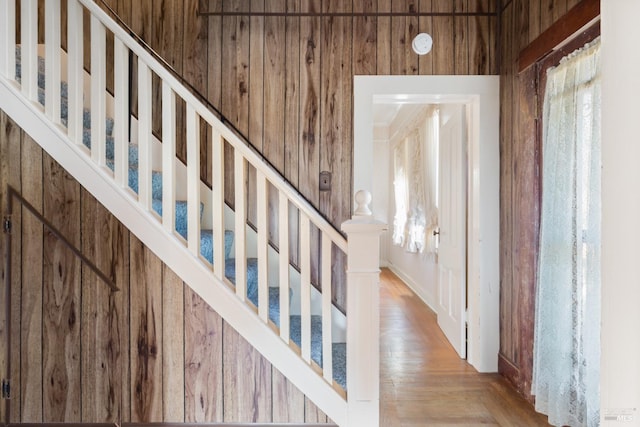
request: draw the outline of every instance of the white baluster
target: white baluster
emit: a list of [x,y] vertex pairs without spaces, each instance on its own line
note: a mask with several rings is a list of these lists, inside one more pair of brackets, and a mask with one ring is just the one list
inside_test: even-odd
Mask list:
[[162,219],[163,225],[166,231],[173,234],[175,227],[175,210],[176,188],[175,182],[176,166],[176,111],[175,94],[167,82],[163,80],[162,85],[162,168],[163,214]]
[[332,243],[327,233],[322,232],[321,246],[321,261],[322,265],[321,272],[322,283],[321,287],[322,295],[322,331],[323,373],[325,380],[331,384],[333,382],[332,359],[332,306]]
[[55,123],[59,123],[61,118],[60,114],[61,98],[60,88],[61,80],[60,55],[61,47],[61,9],[60,0],[49,0],[45,2],[45,85],[46,89],[45,98],[45,111],[48,117]]
[[264,322],[268,322],[269,306],[268,262],[268,228],[267,230],[268,219],[267,196],[268,196],[267,183],[264,175],[259,169],[256,173],[257,199],[257,217],[258,239],[257,243],[258,265],[258,312],[260,317]]
[[38,29],[38,0],[21,0],[21,56],[22,78],[21,77],[22,92],[28,100],[38,102],[38,56],[37,51]]
[[214,127],[211,128],[212,136],[211,146],[212,148],[212,219],[214,243],[214,254],[213,258],[214,264],[214,273],[218,279],[222,280],[225,272],[225,255],[224,251],[225,245],[224,214],[224,149],[225,143],[219,131]]
[[129,54],[129,50],[119,38],[114,37],[114,131],[114,159],[115,163],[114,168],[114,173],[117,184],[122,188],[128,187],[129,160]]
[[100,165],[106,165],[106,126],[105,122],[106,118],[106,40],[105,29],[101,22],[94,16],[92,15],[90,20],[91,30],[91,153],[92,159]]
[[242,301],[246,300],[247,291],[246,274],[246,205],[246,188],[245,181],[246,177],[245,168],[245,160],[237,148],[234,152],[234,163],[235,215],[235,244],[236,254],[235,281],[236,293]]
[[301,257],[300,261],[301,277],[301,354],[303,359],[310,364],[311,358],[310,354],[311,346],[311,293],[310,270],[310,223],[309,219],[302,211],[300,214],[300,251]]
[[81,5],[75,0],[68,0],[67,13],[68,20],[67,27],[67,62],[68,60],[67,68],[68,74],[67,78],[68,86],[68,136],[75,144],[82,144],[83,136],[83,83],[84,79],[83,58],[83,13]]
[[5,0],[0,2],[0,74],[10,79],[15,79],[15,74],[15,15],[16,7],[15,0]]
[[152,127],[152,99],[151,95],[152,81],[152,75],[150,70],[144,61],[138,60],[138,150],[139,156],[138,179],[139,201],[145,210],[151,210],[152,206],[152,182],[151,178],[152,168],[152,151],[151,147]]
[[368,204],[371,199],[370,193],[361,191],[356,194],[357,215],[342,224],[342,229],[348,235],[347,293],[347,368],[348,414],[349,425],[378,427],[379,423],[379,246],[380,234],[387,229],[386,224],[376,220],[369,214]]
[[200,252],[200,172],[200,122],[199,117],[192,105],[187,104],[186,113],[187,155],[187,187],[188,245],[190,251],[198,258]]
[[280,301],[279,307],[280,315],[280,337],[288,344],[290,336],[289,297],[290,282],[289,267],[289,205],[287,196],[282,190],[279,194],[279,279],[280,291],[279,295]]

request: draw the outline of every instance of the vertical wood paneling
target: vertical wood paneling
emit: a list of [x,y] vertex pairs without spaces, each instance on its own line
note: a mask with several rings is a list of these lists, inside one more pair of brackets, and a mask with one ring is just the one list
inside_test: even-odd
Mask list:
[[[20,390],[21,408],[20,419],[29,422],[43,422],[43,388],[42,323],[43,285],[44,280],[42,262],[44,256],[43,249],[43,226],[23,208],[22,213],[22,224],[23,230],[21,246],[23,254],[13,264],[13,271],[22,271],[22,283],[30,284],[24,289],[16,289],[16,295],[22,294],[20,318],[16,325],[21,325],[21,339],[17,346],[22,352],[20,362],[13,358],[20,370],[21,386]],[[22,192],[36,208],[42,210],[43,206],[42,184],[43,180],[42,159],[42,150],[26,134],[22,143],[21,155],[18,164],[28,165],[17,172],[22,180]],[[17,150],[20,154],[20,145]]]
[[[432,50],[433,60],[433,73],[440,75],[455,74],[456,63],[455,63],[456,35],[454,31],[454,18],[449,16],[433,16],[433,46]],[[450,0],[432,0],[432,12],[449,13],[454,11],[454,2]]]
[[307,398],[305,398],[305,423],[326,423],[329,421],[327,416],[311,401]]
[[[377,34],[377,18],[369,17],[359,17],[355,16],[352,21],[353,29],[353,33],[352,37],[353,43],[352,51],[353,55],[353,75],[375,75],[377,60],[376,56]],[[356,13],[375,13],[377,8],[375,0],[365,0],[353,3],[353,11]]]
[[[419,18],[415,17],[393,17],[391,20],[391,74],[404,75],[412,75],[418,73],[418,64],[419,58],[413,51],[411,47],[412,41],[418,31]],[[396,0],[392,2],[392,12],[401,13],[418,12],[418,0]]]
[[303,423],[305,421],[305,396],[294,386],[277,370],[273,368],[273,375],[272,379],[273,385],[273,422],[278,423]]
[[82,249],[84,255],[95,262],[97,267],[108,275],[120,290],[114,293],[90,268],[83,264],[82,269],[82,317],[81,321],[82,381],[82,422],[116,422],[123,417],[123,391],[128,387],[127,372],[123,368],[127,352],[124,309],[127,292],[127,282],[124,275],[128,257],[124,247],[122,227],[114,217],[87,192],[83,190],[81,194],[82,205],[81,209]]
[[224,415],[224,422],[243,422],[248,423],[269,422],[271,418],[272,399],[271,394],[271,365],[234,330],[225,323],[223,331],[224,343],[223,363],[224,367],[224,390],[225,394]]
[[[391,17],[377,17],[377,55],[376,74],[381,75],[386,75],[391,74],[391,59],[392,55],[391,40]],[[386,13],[391,12],[391,0],[377,0],[378,12]]]
[[[469,37],[469,74],[491,74],[490,63],[490,57],[492,48],[490,38],[490,17],[468,17],[470,39]],[[469,0],[469,12],[489,12],[489,0]]]
[[[81,401],[80,356],[80,320],[81,316],[80,281],[80,262],[64,244],[50,232],[46,231],[44,235],[43,290],[43,421],[48,422],[79,422]],[[43,153],[43,176],[47,177],[43,182],[43,211],[54,227],[60,231],[76,247],[80,247],[80,186],[68,173],[47,155]]]
[[175,321],[186,317],[184,310],[184,300],[183,283],[173,271],[163,264],[162,269],[162,342],[163,346],[162,361],[162,395],[163,409],[162,421],[167,422],[185,422],[185,403],[176,397],[179,393],[186,396],[185,392],[185,351],[191,347],[186,341],[185,322]]
[[[10,281],[11,285],[10,294],[11,306],[11,322],[12,330],[7,332],[10,338],[10,351],[8,355],[11,359],[11,368],[9,373],[14,381],[18,381],[17,385],[14,385],[12,394],[10,422],[19,422],[22,411],[22,398],[23,394],[21,360],[21,333],[15,333],[23,327],[21,323],[23,296],[21,291],[22,275],[22,253],[23,238],[21,233],[15,232],[11,237],[11,247],[8,251],[11,255],[11,262],[9,267],[11,271]],[[23,133],[18,127],[4,112],[0,112],[0,144],[3,153],[0,170],[2,170],[2,194],[7,196],[5,183],[20,191],[22,187],[21,156],[21,150]],[[22,210],[14,207],[11,217],[14,230],[22,230]],[[3,198],[3,214],[7,213],[7,199]]]
[[187,286],[184,287],[185,348],[184,382],[185,388],[185,421],[202,423],[207,422],[223,422],[223,378],[222,359],[223,355],[222,320],[200,297]]
[[[183,2],[184,11],[180,10],[184,15],[184,27],[190,30],[181,32],[178,28],[176,32],[184,37],[182,54],[184,55],[183,66],[183,75],[186,79],[198,92],[206,95],[208,83],[207,73],[208,57],[207,45],[208,33],[208,27],[206,19],[197,15],[199,3],[205,3],[204,0],[188,0]],[[210,156],[211,150],[206,126],[201,123],[200,156],[201,166],[200,171],[201,179],[209,183],[211,179],[211,160]],[[174,48],[176,58],[179,54],[179,50]],[[178,149],[178,153],[183,153],[182,149]]]
[[[464,75],[469,74],[469,17],[465,16],[456,16],[454,19],[454,51],[455,55],[454,64],[455,74],[460,75]],[[468,12],[468,0],[454,0],[454,12]]]
[[151,422],[162,421],[162,325],[161,321],[162,305],[162,271],[160,261],[138,240],[131,235],[130,254],[131,265],[130,274],[130,290],[131,306],[130,310],[131,380],[131,422]]
[[[433,54],[419,56],[419,74],[424,75],[429,75],[433,74]],[[433,18],[430,16],[421,16],[419,19],[419,32],[425,32],[429,34],[433,37],[434,36],[433,29]],[[419,11],[422,13],[432,12],[432,0],[419,0]]]
[[500,295],[501,299],[500,310],[501,339],[500,352],[500,370],[526,398],[531,401],[530,388],[532,374],[534,306],[540,208],[539,143],[536,137],[536,101],[536,67],[533,66],[521,73],[517,73],[517,60],[519,52],[564,14],[576,2],[572,0],[541,0],[529,2],[522,0],[512,0],[500,15],[502,33],[501,38],[501,150],[500,193],[501,207],[500,230],[501,235],[500,260]]

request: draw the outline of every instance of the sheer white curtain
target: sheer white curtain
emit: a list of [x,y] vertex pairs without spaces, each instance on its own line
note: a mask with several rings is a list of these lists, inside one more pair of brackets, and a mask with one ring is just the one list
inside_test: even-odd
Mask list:
[[404,140],[393,148],[393,165],[394,181],[393,179],[395,210],[394,215],[392,240],[394,245],[403,246],[405,243],[405,235],[407,219],[408,203],[408,196],[407,173]]
[[410,163],[409,174],[409,214],[407,230],[407,243],[406,250],[409,252],[423,252],[425,245],[426,229],[425,202],[424,163],[423,152],[424,138],[420,136],[420,131],[416,127],[409,135],[405,141],[408,157]]
[[600,82],[599,39],[563,60],[560,65],[548,71],[543,114],[543,170],[542,207],[534,337],[534,359],[532,392],[535,396],[537,410],[548,414],[551,425],[586,426],[599,426],[600,302]]
[[393,149],[394,199],[395,208],[393,226],[393,244],[400,246],[404,246],[407,252],[422,253],[435,253],[436,249],[433,232],[438,226],[437,191],[438,161],[438,136],[437,132],[439,119],[437,107],[429,107],[408,128],[407,132],[402,134]]

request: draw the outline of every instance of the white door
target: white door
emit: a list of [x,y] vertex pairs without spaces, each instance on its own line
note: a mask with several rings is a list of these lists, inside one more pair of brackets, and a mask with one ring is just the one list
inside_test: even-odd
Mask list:
[[439,325],[461,358],[466,358],[466,323],[465,319],[466,303],[466,206],[467,184],[466,125],[464,105],[443,105],[440,114],[441,120],[439,153],[439,227],[438,274],[437,319]]

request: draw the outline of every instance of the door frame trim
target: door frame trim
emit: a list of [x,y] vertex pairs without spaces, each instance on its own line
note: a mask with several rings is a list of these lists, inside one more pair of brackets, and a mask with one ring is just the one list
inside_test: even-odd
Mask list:
[[354,107],[353,192],[362,189],[373,190],[373,103],[375,97],[401,95],[406,99],[419,98],[421,102],[442,103],[464,103],[469,105],[469,143],[468,232],[467,242],[468,258],[468,342],[467,359],[480,372],[497,372],[499,347],[499,218],[499,175],[500,171],[499,142],[499,76],[354,76]]

